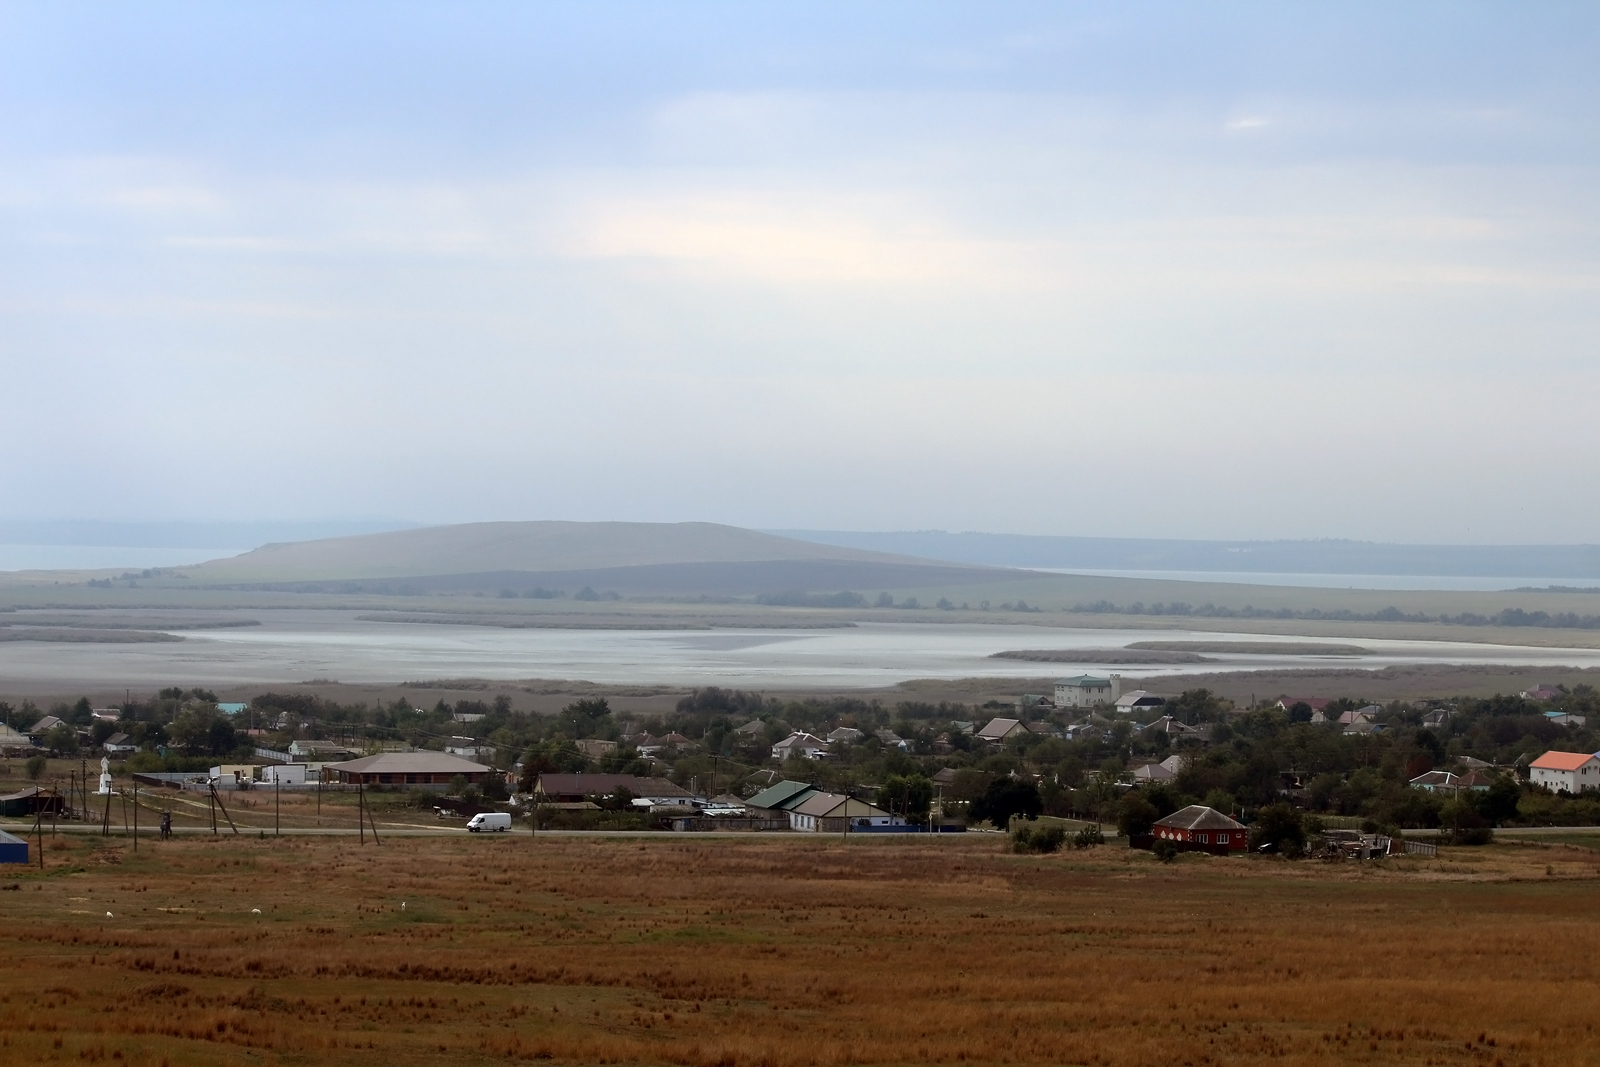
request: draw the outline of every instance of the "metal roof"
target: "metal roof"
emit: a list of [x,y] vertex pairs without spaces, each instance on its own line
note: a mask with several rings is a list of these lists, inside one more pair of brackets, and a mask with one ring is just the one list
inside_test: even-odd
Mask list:
[[399,773],[464,774],[490,771],[489,767],[456,756],[438,752],[413,752],[409,753],[384,753],[355,760],[331,764],[331,768],[342,772],[365,773]]
[[1584,753],[1576,753],[1552,750],[1545,753],[1530,763],[1531,768],[1558,770],[1575,770],[1582,767],[1591,760],[1596,758],[1596,754]]
[[748,806],[770,809],[786,810],[801,801],[805,795],[816,791],[814,786],[806,783],[784,780],[777,782],[745,801]]
[[1230,817],[1209,807],[1202,805],[1191,805],[1155,822],[1155,826],[1171,829],[1190,830],[1244,830],[1244,826]]

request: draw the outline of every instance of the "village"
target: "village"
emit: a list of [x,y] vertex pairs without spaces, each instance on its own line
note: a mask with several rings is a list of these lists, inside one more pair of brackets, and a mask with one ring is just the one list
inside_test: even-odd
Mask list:
[[504,812],[501,830],[838,834],[1009,832],[1019,852],[1093,846],[1112,838],[1169,857],[1179,851],[1364,857],[1490,840],[1496,827],[1600,824],[1600,754],[1588,725],[1597,694],[1545,686],[1490,700],[1365,703],[1358,698],[1285,695],[1242,708],[1200,689],[1167,695],[1132,687],[1116,675],[1062,677],[1048,694],[1019,694],[1010,705],[880,704],[853,698],[786,700],[738,691],[697,690],[662,717],[623,718],[602,697],[577,701],[549,716],[512,711],[508,700],[370,707],[265,693],[248,702],[219,702],[208,691],[175,689],[118,707],[6,705],[0,739],[6,777],[0,815],[12,832],[6,856],[28,863],[25,837],[62,820],[218,833],[258,827],[262,797],[272,796],[274,832],[296,830],[303,810],[322,828],[350,809],[361,834],[404,826],[467,827],[476,815]]

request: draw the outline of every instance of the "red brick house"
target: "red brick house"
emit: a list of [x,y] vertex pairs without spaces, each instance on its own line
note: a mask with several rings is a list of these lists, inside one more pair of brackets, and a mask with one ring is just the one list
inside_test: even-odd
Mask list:
[[1192,805],[1155,822],[1151,828],[1154,841],[1168,840],[1177,844],[1180,849],[1188,851],[1204,851],[1220,854],[1246,851],[1248,844],[1248,831],[1244,825],[1215,809],[1201,805]]

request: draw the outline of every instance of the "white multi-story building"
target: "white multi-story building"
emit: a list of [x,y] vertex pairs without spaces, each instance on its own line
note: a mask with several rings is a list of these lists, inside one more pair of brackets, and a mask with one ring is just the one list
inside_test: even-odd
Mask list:
[[1122,677],[1114,674],[1106,678],[1085,675],[1057,680],[1054,685],[1055,703],[1056,707],[1086,708],[1115,701],[1120,694]]
[[1587,789],[1600,789],[1600,755],[1587,753],[1576,753],[1552,750],[1545,753],[1530,764],[1530,780],[1532,784],[1545,786],[1554,791],[1564,791],[1575,794]]

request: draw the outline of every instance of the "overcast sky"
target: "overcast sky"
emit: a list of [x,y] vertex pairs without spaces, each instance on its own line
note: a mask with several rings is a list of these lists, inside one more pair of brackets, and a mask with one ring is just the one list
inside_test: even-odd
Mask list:
[[0,4],[0,518],[215,519],[706,519],[751,526],[1197,537],[1347,537],[1426,542],[1600,541],[1600,358],[1600,8],[1576,4],[601,4]]

